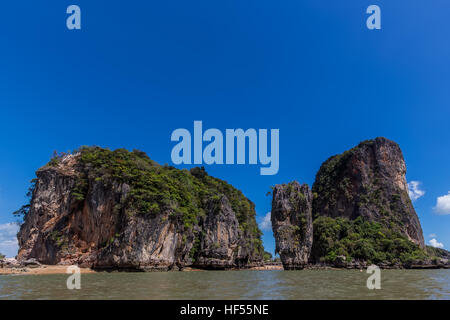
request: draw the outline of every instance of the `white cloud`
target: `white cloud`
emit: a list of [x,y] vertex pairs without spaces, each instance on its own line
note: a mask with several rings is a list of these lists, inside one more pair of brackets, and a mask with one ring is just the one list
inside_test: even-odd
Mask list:
[[421,197],[424,196],[425,192],[425,191],[420,189],[421,182],[419,181],[412,181],[408,183],[408,192],[410,197],[412,201],[415,201]]
[[440,214],[445,215],[450,214],[450,190],[447,195],[441,196],[437,198],[437,203],[434,209],[438,214]]
[[438,242],[434,237],[433,239],[429,240],[429,243],[432,247],[437,248],[444,248],[444,247],[443,243]]
[[268,212],[264,217],[262,221],[259,224],[260,229],[264,231],[272,231],[271,214],[271,212]]
[[428,237],[432,238],[436,238],[438,236],[434,233],[431,234],[430,233]]
[[19,229],[19,225],[15,223],[7,223],[5,224],[0,224],[0,252],[8,257],[14,257],[17,255],[18,249],[17,233]]

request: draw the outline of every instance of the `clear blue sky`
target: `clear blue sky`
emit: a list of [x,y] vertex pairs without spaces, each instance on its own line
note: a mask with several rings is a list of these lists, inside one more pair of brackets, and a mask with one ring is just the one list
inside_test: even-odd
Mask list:
[[[450,110],[450,27],[448,15],[450,4],[447,0],[331,1],[206,0],[190,1],[23,0],[3,2],[0,11],[0,137],[0,226],[15,220],[10,213],[25,203],[25,194],[36,169],[45,164],[54,150],[67,151],[82,145],[97,145],[113,148],[141,149],[159,163],[170,163],[170,134],[177,128],[192,128],[193,120],[202,120],[205,128],[280,128],[280,172],[274,176],[259,176],[259,166],[207,166],[208,172],[233,184],[255,203],[259,222],[270,209],[271,198],[265,195],[271,185],[297,180],[311,184],[321,163],[331,155],[344,151],[363,140],[383,135],[401,144],[407,163],[409,181],[419,181],[426,194],[414,203],[428,242],[430,233],[448,249],[450,245],[450,215],[438,215],[433,208],[439,196],[445,196],[450,190]],[[82,12],[82,31],[66,30],[66,7],[71,4],[80,5]],[[365,27],[366,9],[371,4],[380,5],[382,12],[382,30],[370,31]],[[266,248],[273,252],[274,244],[271,232],[266,231],[263,236]]]

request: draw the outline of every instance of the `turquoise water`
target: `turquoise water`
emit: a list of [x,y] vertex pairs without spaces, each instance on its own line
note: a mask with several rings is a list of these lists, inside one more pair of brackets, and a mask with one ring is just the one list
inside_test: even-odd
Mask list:
[[304,270],[300,271],[209,271],[187,272],[135,273],[102,273],[81,275],[81,290],[68,290],[66,285],[67,275],[16,275],[0,276],[0,299],[196,299],[353,299],[450,299],[450,270],[381,270],[381,290],[369,290],[366,286],[367,278],[371,275],[355,270]]

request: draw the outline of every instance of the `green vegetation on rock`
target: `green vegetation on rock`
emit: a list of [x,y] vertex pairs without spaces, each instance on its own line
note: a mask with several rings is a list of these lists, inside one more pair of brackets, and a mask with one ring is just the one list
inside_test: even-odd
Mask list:
[[4,259],[6,256],[1,253],[0,254],[0,259]]
[[272,255],[270,252],[264,251],[263,256],[263,258],[265,262],[269,262],[272,261],[273,256]]
[[444,259],[450,259],[450,252],[446,250],[439,248],[432,247],[430,246],[426,246],[426,251],[428,256],[432,261],[436,261],[443,258]]
[[348,193],[348,189],[350,182],[348,178],[340,179],[341,176],[346,169],[346,166],[351,156],[360,148],[364,146],[373,144],[373,141],[368,140],[360,143],[358,146],[341,154],[333,156],[323,163],[319,171],[316,176],[316,181],[312,190],[315,195],[319,195],[334,205],[337,201],[336,196],[339,192],[346,194],[351,199],[351,195]]
[[[324,228],[326,232],[336,233],[325,249],[319,246],[325,246],[325,239],[331,239],[325,235],[322,236],[323,243],[316,243],[315,259],[321,258],[327,261],[332,261],[338,256],[344,256],[362,261],[395,263],[401,263],[405,264],[428,257],[426,251],[420,222],[407,192],[406,173],[406,166],[401,149],[396,143],[385,138],[380,137],[373,140],[364,141],[354,148],[332,157],[322,164],[316,176],[312,191],[318,195],[314,197],[313,208],[314,217],[318,228]],[[315,238],[319,238],[318,231],[314,230]],[[334,219],[324,219],[320,217],[329,217]]]
[[428,253],[399,233],[385,227],[381,223],[366,221],[361,217],[359,217],[353,221],[345,218],[335,218],[321,216],[314,221],[314,230],[313,253],[324,262],[334,262],[338,256],[345,256],[347,261],[355,260],[366,261],[370,263],[387,263],[391,264],[395,263],[406,264],[416,261],[422,261],[430,256]]
[[[128,185],[129,189],[126,198],[116,210],[125,210],[129,214],[143,214],[156,215],[162,212],[170,212],[169,219],[180,219],[186,229],[191,229],[199,223],[199,218],[204,217],[210,203],[220,199],[224,194],[228,199],[239,223],[240,228],[248,238],[252,240],[254,249],[262,254],[263,250],[260,231],[256,222],[254,204],[239,191],[225,181],[209,176],[203,168],[194,168],[190,170],[180,170],[168,165],[162,166],[153,161],[143,152],[136,150],[130,152],[125,149],[110,150],[98,147],[83,147],[72,154],[79,154],[80,175],[72,194],[76,200],[83,201],[92,185],[101,183],[106,189],[116,185]],[[48,166],[57,166],[62,158],[58,156],[49,162]]]

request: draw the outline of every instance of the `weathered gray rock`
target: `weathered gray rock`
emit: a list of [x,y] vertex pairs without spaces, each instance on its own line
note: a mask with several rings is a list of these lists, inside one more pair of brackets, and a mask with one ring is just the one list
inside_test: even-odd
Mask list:
[[20,265],[26,267],[30,267],[32,268],[41,266],[41,264],[34,258],[29,258],[31,259],[27,259],[19,261]]
[[362,142],[356,147],[339,155],[329,158],[321,167],[317,175],[312,190],[317,197],[314,201],[313,208],[315,217],[320,216],[328,216],[333,218],[342,217],[353,220],[360,216],[367,220],[379,222],[391,229],[406,235],[408,239],[424,248],[424,240],[420,223],[408,194],[408,188],[406,180],[406,166],[401,149],[396,143],[385,138],[377,138],[373,140]]
[[197,267],[212,269],[224,269],[231,268],[235,266],[242,267],[249,265],[255,266],[262,264],[247,260],[253,254],[246,249],[251,247],[245,243],[252,240],[244,238],[242,235],[237,218],[232,209],[227,197],[223,196],[216,200],[211,200],[208,205],[208,213],[203,222],[204,232],[200,235],[199,240],[200,245],[198,249],[199,253],[196,257],[194,264]]
[[288,184],[276,185],[273,191],[273,196],[271,216],[273,230],[276,243],[276,250],[280,255],[284,269],[288,270],[295,269],[302,269],[308,262],[312,244],[313,237],[312,214],[312,206],[313,196],[307,184],[301,185],[296,181]]
[[14,258],[2,258],[4,259],[0,259],[0,268],[17,268],[21,267],[21,264]]

